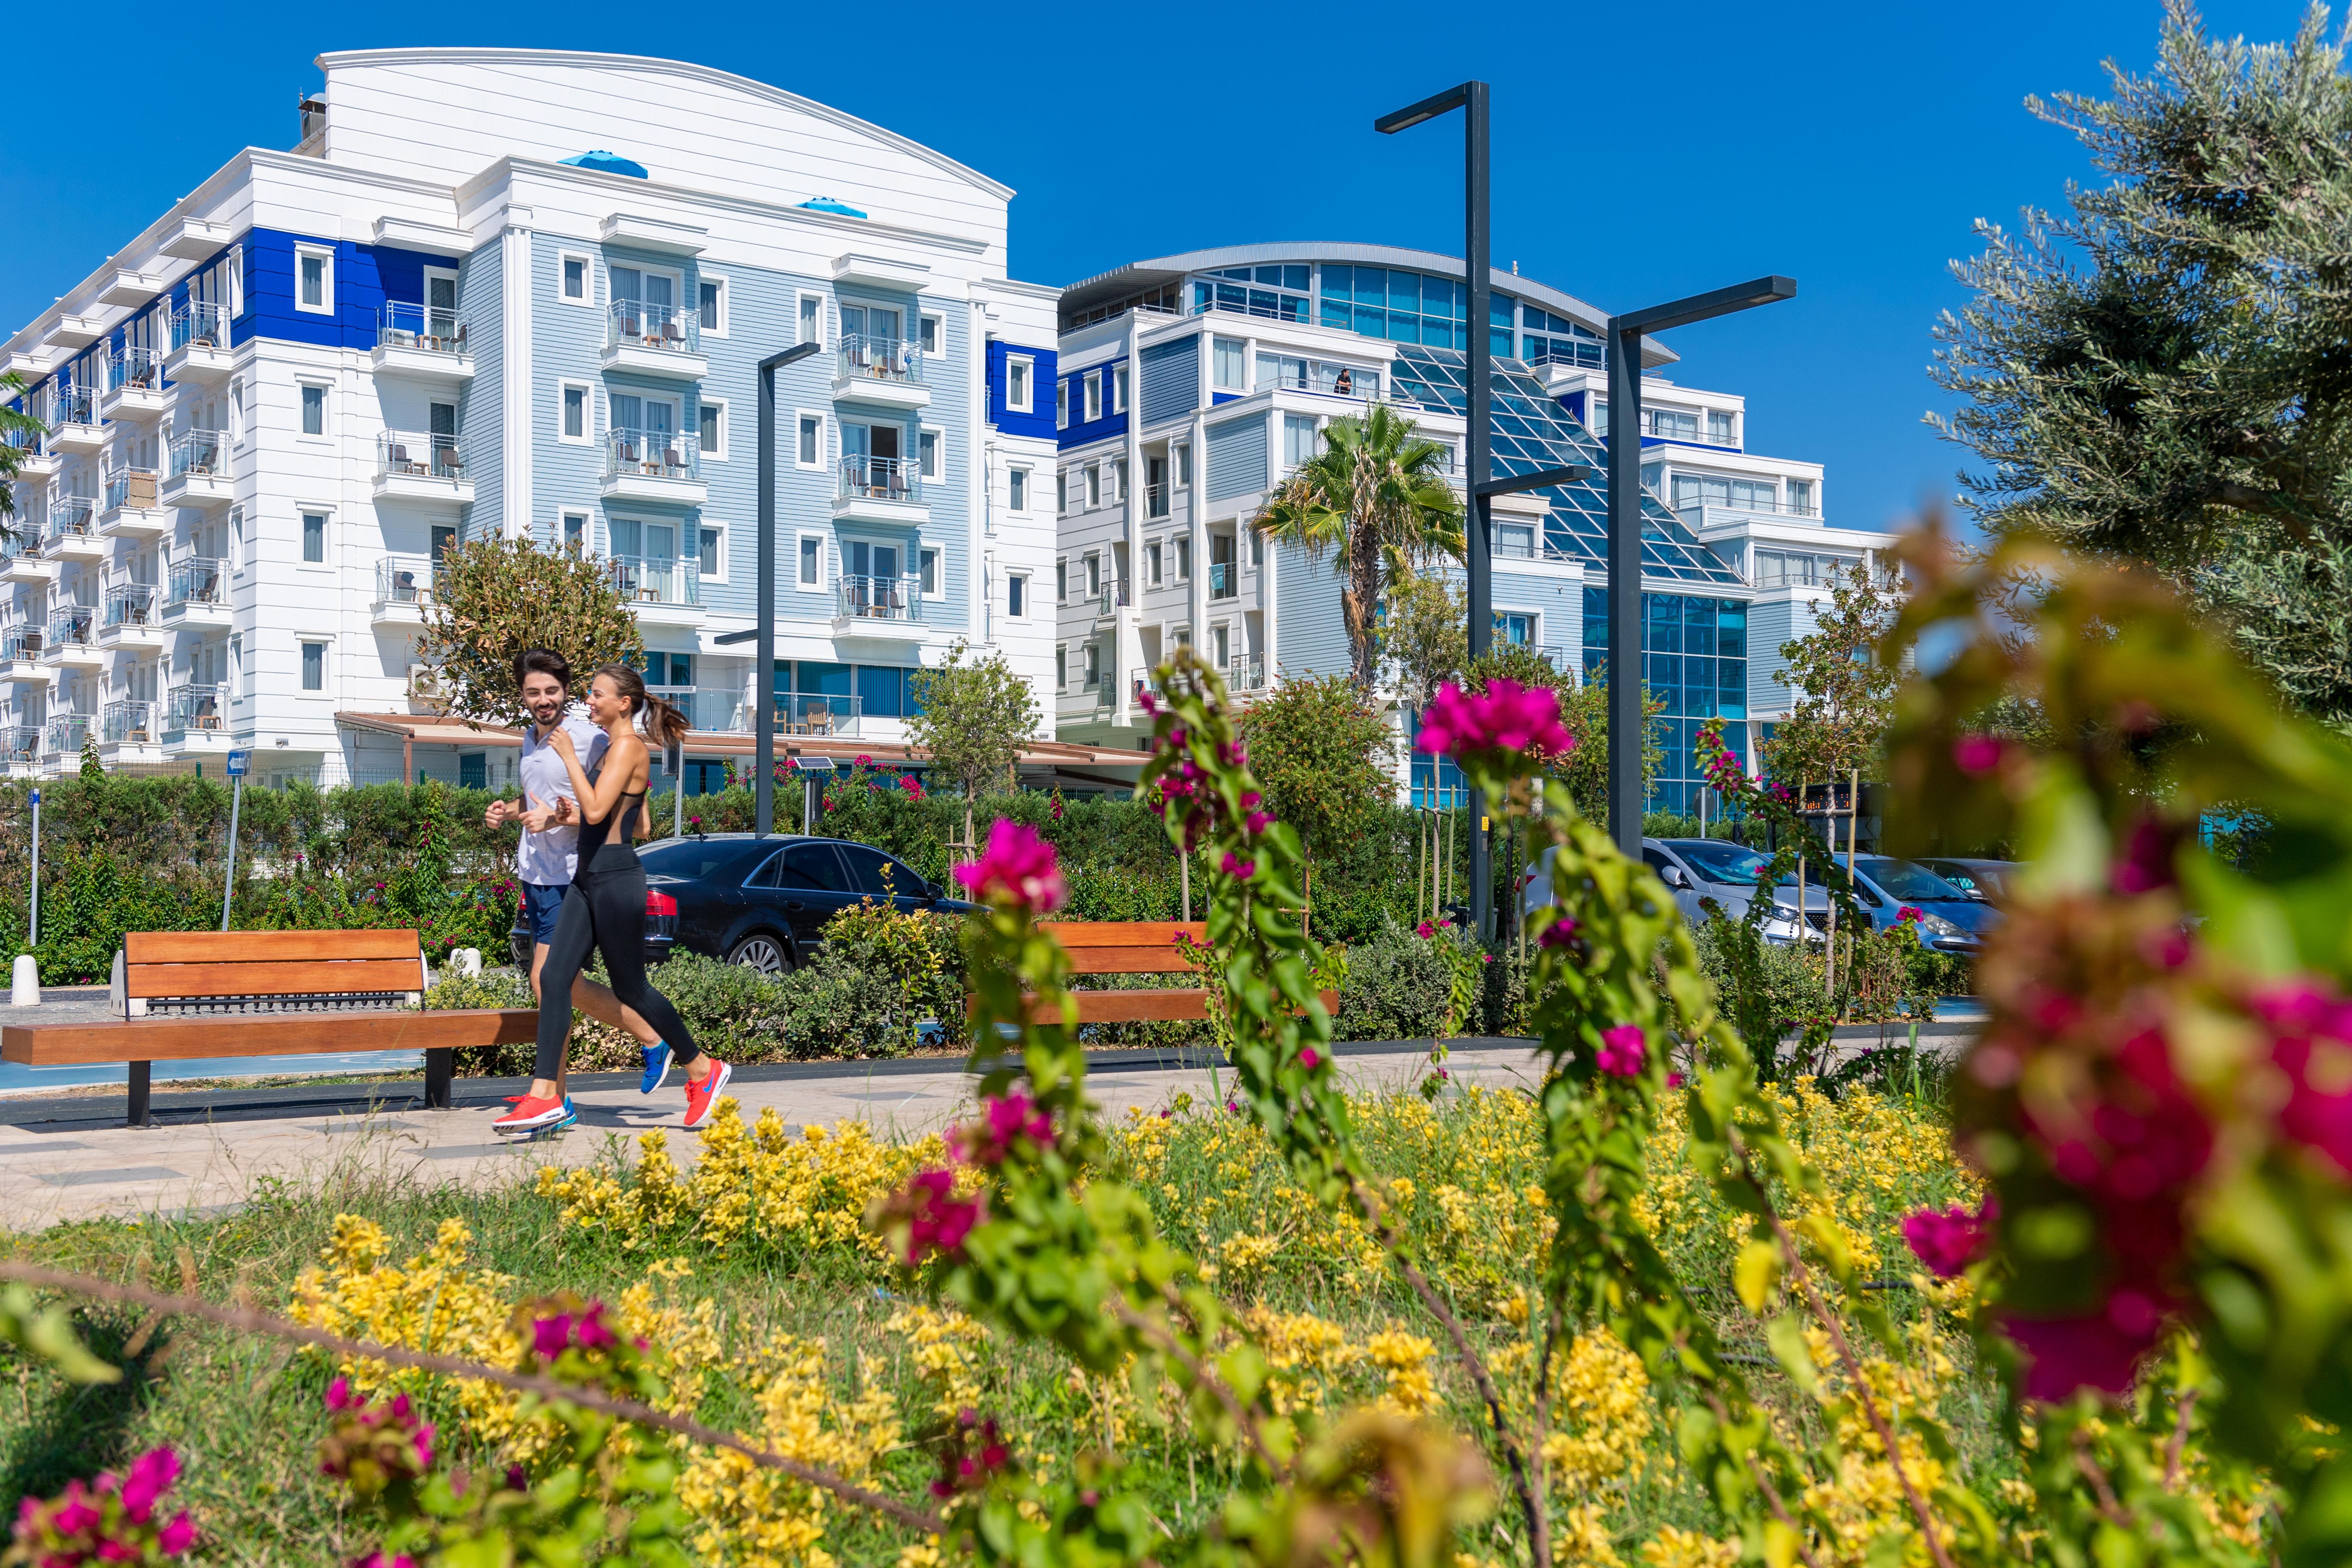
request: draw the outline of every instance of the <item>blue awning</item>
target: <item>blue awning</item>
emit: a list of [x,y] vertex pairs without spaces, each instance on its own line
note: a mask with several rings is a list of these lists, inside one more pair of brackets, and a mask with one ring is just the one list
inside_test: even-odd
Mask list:
[[868,214],[828,196],[821,196],[800,204],[804,209],[852,216],[863,219],[867,217]]
[[606,172],[643,179],[648,177],[648,172],[642,164],[603,150],[592,151],[560,161],[562,164]]

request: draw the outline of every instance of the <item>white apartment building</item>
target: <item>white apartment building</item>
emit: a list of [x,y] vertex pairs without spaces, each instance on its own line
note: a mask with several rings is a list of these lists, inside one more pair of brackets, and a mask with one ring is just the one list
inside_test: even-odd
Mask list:
[[[27,448],[16,495],[19,536],[0,559],[0,732],[12,773],[69,771],[90,734],[109,764],[199,765],[233,746],[253,748],[257,779],[503,781],[513,738],[434,721],[436,685],[414,649],[440,555],[457,541],[516,534],[593,555],[635,609],[651,684],[689,710],[688,789],[746,750],[753,702],[772,700],[791,744],[888,754],[903,742],[908,676],[961,640],[1003,649],[1052,706],[1055,612],[1034,599],[1054,569],[1055,291],[1006,278],[1009,187],[905,138],[781,89],[678,61],[559,51],[411,47],[326,55],[291,151],[246,148],[0,347],[46,432]],[[824,350],[778,374],[778,659],[767,672],[723,635],[754,624],[758,361],[811,340]]]
[[[1323,243],[1233,247],[1139,261],[1073,285],[1062,293],[1055,421],[1060,438],[1055,709],[1062,740],[1129,746],[1149,727],[1136,699],[1153,665],[1181,642],[1200,647],[1246,694],[1288,675],[1344,673],[1349,667],[1333,557],[1318,564],[1255,535],[1248,523],[1287,472],[1319,448],[1323,426],[1381,398],[1411,411],[1421,432],[1459,456],[1466,425],[1465,357],[1473,342],[1459,259],[1388,247]],[[1751,451],[1741,397],[1678,385],[1664,376],[1678,356],[1653,339],[1644,343],[1644,682],[1667,703],[1658,729],[1667,754],[1653,806],[1687,811],[1700,784],[1691,738],[1706,719],[1728,719],[1727,736],[1748,758],[1790,702],[1778,648],[1809,630],[1826,573],[1886,547],[1888,535],[1826,527],[1822,466]],[[1483,348],[1494,357],[1492,447],[1498,475],[1585,463],[1592,479],[1495,500],[1494,637],[1541,648],[1560,668],[1589,673],[1607,660],[1604,312],[1533,279],[1496,271]],[[1412,757],[1413,798],[1454,787],[1453,764]]]

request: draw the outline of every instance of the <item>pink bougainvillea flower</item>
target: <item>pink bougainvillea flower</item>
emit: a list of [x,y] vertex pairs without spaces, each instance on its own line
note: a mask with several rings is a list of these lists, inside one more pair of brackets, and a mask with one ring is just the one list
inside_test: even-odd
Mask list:
[[2250,1001],[2253,1013],[2271,1030],[2271,1059],[2288,1082],[2287,1098],[2276,1114],[2280,1132],[2327,1159],[2342,1174],[2352,1175],[2352,1005],[2320,980],[2304,978],[2260,993]]
[[160,1551],[167,1556],[180,1555],[191,1549],[196,1542],[197,1531],[188,1511],[182,1510],[166,1522],[158,1532],[157,1544]]
[[1051,1116],[1036,1107],[1024,1092],[1016,1089],[999,1098],[983,1100],[982,1120],[950,1131],[949,1142],[961,1158],[974,1163],[992,1167],[1002,1164],[1012,1153],[1016,1141],[1024,1139],[1040,1148],[1051,1147],[1055,1141]]
[[869,754],[856,754],[854,760],[854,766],[859,769],[866,769],[872,766],[873,759]]
[[571,1346],[572,1318],[568,1314],[559,1314],[537,1320],[533,1324],[534,1350],[542,1359],[553,1361]]
[[2152,816],[2144,815],[2127,830],[2122,854],[2111,870],[2110,882],[2113,890],[2123,895],[2137,895],[2175,886],[2178,879],[2174,861],[2179,835]]
[[1961,736],[1953,743],[1954,763],[1963,773],[1974,777],[1985,776],[1999,769],[2005,752],[2004,743],[1997,737],[1978,734]]
[[1452,683],[1444,684],[1422,716],[1416,749],[1462,757],[1532,752],[1558,756],[1571,751],[1576,742],[1559,721],[1557,694],[1546,688],[1528,688],[1507,679],[1496,679],[1478,695],[1469,695]]
[[888,1206],[903,1215],[908,1229],[903,1257],[908,1267],[914,1268],[934,1254],[950,1258],[960,1255],[965,1239],[982,1219],[982,1205],[978,1198],[958,1198],[954,1194],[954,1173],[942,1167],[916,1173]]
[[1924,917],[1925,911],[1916,906],[1905,905],[1898,908],[1897,916],[1899,921],[1907,923],[1920,921]]
[[982,900],[1032,914],[1050,913],[1065,905],[1068,887],[1058,868],[1056,851],[1031,827],[1001,818],[992,826],[986,849],[981,858],[954,868],[955,879]]
[[1241,857],[1235,852],[1228,851],[1223,858],[1222,868],[1225,874],[1240,881],[1248,881],[1254,877],[1255,867],[1255,860]]
[[2030,1357],[2023,1380],[2026,1398],[2061,1402],[2084,1386],[2119,1395],[2132,1387],[2138,1362],[2156,1343],[2164,1314],[2158,1303],[2135,1290],[2118,1290],[2101,1312],[2047,1318],[2005,1317],[2001,1328]]
[[1302,1066],[1310,1070],[1317,1068],[1321,1063],[1322,1058],[1320,1054],[1312,1045],[1300,1049],[1298,1059]]
[[1940,1210],[1924,1209],[1906,1215],[1901,1225],[1902,1234],[1913,1252],[1929,1270],[1939,1277],[1949,1278],[1961,1273],[1983,1248],[1989,1236],[1984,1218],[1979,1212],[1955,1205]]
[[121,1494],[126,1512],[136,1522],[146,1522],[161,1495],[171,1487],[180,1474],[180,1461],[168,1445],[150,1451],[134,1461],[123,1479]]
[[1562,914],[1558,916],[1542,930],[1537,938],[1538,948],[1559,950],[1570,947],[1574,942],[1578,923],[1572,916]]
[[1252,836],[1261,836],[1270,828],[1274,820],[1270,815],[1261,811],[1250,811],[1245,817],[1245,831]]
[[1669,1090],[1679,1089],[1684,1086],[1685,1080],[1685,1076],[1679,1071],[1669,1071],[1666,1079],[1666,1086]]
[[1415,928],[1416,935],[1424,940],[1433,938],[1436,933],[1436,928],[1429,920],[1423,920]]
[[1626,1024],[1614,1026],[1602,1032],[1602,1044],[1597,1055],[1597,1064],[1601,1070],[1615,1076],[1629,1078],[1638,1076],[1643,1069],[1648,1056],[1643,1029],[1637,1025]]

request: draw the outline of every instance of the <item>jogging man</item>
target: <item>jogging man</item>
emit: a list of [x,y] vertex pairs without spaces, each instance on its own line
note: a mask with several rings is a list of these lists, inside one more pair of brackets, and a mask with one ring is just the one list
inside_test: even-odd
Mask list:
[[[566,731],[588,772],[594,772],[608,743],[607,736],[573,705],[569,689],[572,669],[562,655],[544,649],[526,649],[516,657],[515,668],[523,701],[533,721],[524,735],[519,773],[522,798],[514,802],[493,800],[486,813],[486,825],[495,829],[513,821],[523,827],[516,862],[524,917],[534,935],[530,981],[536,998],[562,905],[576,873],[581,819],[568,769],[548,740],[559,726]],[[651,1095],[666,1077],[672,1055],[654,1027],[605,987],[582,976],[571,988],[573,1005],[595,1019],[630,1033],[645,1051],[646,1075],[641,1092]],[[572,1121],[567,1098],[565,1125]]]

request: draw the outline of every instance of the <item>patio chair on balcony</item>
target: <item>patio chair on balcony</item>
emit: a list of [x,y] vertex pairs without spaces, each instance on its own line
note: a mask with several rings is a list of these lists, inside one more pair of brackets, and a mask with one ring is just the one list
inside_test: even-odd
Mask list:
[[661,334],[662,347],[683,348],[685,336],[682,325],[676,318],[665,319]]
[[830,735],[834,727],[833,717],[828,704],[822,702],[812,702],[804,709],[802,732],[810,735]]

